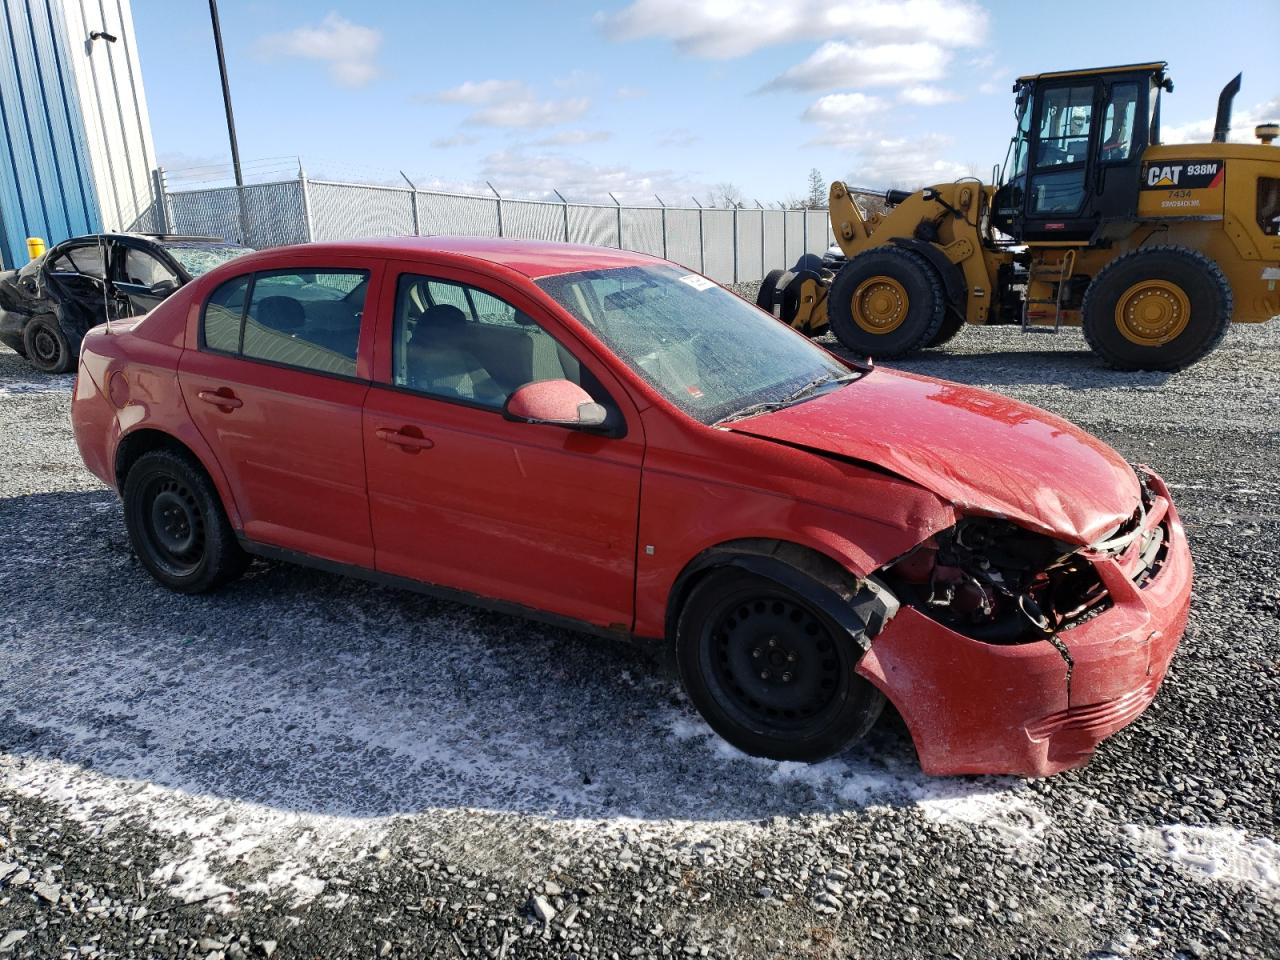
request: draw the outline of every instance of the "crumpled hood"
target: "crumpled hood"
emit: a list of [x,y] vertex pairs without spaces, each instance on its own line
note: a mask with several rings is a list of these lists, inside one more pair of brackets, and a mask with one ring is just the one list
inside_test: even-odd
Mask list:
[[1140,503],[1140,487],[1134,472],[1116,451],[1067,421],[1032,406],[984,390],[878,368],[850,385],[788,408],[731,424],[728,429],[744,434],[872,464],[919,484],[962,509],[1003,516],[1024,526],[1082,545],[1093,543],[1133,515]]

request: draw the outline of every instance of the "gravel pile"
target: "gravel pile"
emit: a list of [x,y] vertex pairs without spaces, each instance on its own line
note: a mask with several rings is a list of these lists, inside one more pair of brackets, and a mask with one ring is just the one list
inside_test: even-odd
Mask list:
[[1280,763],[1280,573],[1280,322],[1235,330],[1208,360],[1178,376],[1114,374],[1098,367],[1076,331],[1053,337],[967,329],[949,346],[895,366],[995,389],[1067,416],[1167,477],[1191,535],[1198,576],[1189,631],[1159,698],[1137,723],[1107,743],[1089,768],[1041,781],[922,777],[902,723],[890,715],[849,754],[813,767],[741,756],[710,734],[669,678],[629,647],[285,565],[256,564],[246,579],[211,597],[182,598],[158,588],[131,557],[116,500],[81,468],[67,419],[72,378],[39,378],[14,354],[0,351],[0,959],[15,957],[604,957],[1272,957],[1280,955],[1280,852],[1276,786]]

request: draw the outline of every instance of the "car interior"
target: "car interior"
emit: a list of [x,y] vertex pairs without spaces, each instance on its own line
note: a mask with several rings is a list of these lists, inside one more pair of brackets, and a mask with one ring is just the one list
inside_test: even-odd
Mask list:
[[604,395],[594,377],[580,366],[578,360],[526,314],[483,291],[460,284],[406,274],[400,281],[395,322],[394,383],[427,393],[500,407],[509,395],[525,383],[553,379],[567,379],[587,390],[594,398]]

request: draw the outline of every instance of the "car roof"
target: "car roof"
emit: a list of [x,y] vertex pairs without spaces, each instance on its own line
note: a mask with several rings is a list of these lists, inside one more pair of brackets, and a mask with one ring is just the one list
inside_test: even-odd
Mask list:
[[436,236],[421,237],[398,237],[338,242],[326,242],[273,248],[259,252],[254,259],[264,259],[292,251],[304,252],[308,255],[357,256],[377,255],[381,257],[415,260],[425,254],[444,255],[444,259],[461,261],[480,260],[502,266],[531,278],[593,270],[665,263],[660,259],[640,253],[608,247],[522,239]]
[[210,244],[222,244],[232,246],[241,246],[241,244],[218,237],[213,236],[145,233],[126,231],[104,231],[96,234],[89,234],[68,238],[57,245],[85,241],[96,241],[99,237],[105,240],[121,238],[132,239],[139,239],[161,243],[176,242],[196,242]]

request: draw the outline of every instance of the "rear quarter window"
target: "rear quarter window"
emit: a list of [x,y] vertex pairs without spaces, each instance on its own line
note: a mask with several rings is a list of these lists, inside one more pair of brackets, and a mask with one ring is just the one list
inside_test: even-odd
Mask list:
[[225,282],[215,289],[205,306],[202,318],[202,343],[208,349],[233,353],[238,352],[243,314],[251,276],[241,276]]

